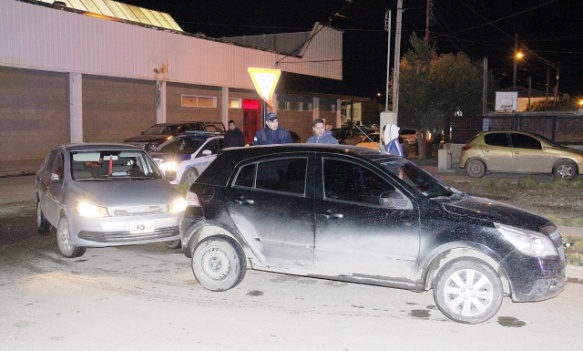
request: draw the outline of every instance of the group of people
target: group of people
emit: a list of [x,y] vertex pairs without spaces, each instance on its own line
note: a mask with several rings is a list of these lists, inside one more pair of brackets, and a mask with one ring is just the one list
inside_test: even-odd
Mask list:
[[[266,115],[266,126],[255,132],[253,145],[264,145],[292,143],[292,139],[290,133],[284,128],[279,126],[278,117],[276,113],[271,112]],[[388,124],[384,126],[381,136],[384,146],[384,148],[387,153],[403,157],[404,153],[399,141],[399,132],[400,128],[394,124]],[[314,134],[307,139],[306,143],[311,144],[338,144],[337,139],[333,136],[331,132],[326,130],[324,119],[319,118],[312,121],[312,127]],[[244,137],[242,132],[237,127],[234,121],[230,120],[228,123],[228,130],[225,134],[224,139],[224,143],[225,147],[244,146]]]

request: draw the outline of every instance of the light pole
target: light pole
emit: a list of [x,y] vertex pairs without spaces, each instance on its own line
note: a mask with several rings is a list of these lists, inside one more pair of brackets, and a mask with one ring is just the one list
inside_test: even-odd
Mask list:
[[522,52],[515,52],[514,59],[513,81],[513,91],[516,91],[517,71],[517,69],[518,61],[522,59],[524,56]]
[[390,65],[391,35],[391,9],[389,9],[385,14],[385,29],[388,33],[388,38],[387,61],[387,67],[386,82],[386,86],[385,111],[388,111],[388,107],[389,85]]

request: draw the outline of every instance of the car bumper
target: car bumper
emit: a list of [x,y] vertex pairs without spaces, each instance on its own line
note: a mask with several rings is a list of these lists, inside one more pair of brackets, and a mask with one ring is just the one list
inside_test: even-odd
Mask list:
[[533,302],[546,300],[556,296],[565,289],[567,278],[566,272],[567,268],[567,263],[565,259],[552,258],[544,259],[543,258],[531,258],[519,260],[514,264],[520,264],[521,269],[515,269],[515,276],[510,278],[512,289],[512,300],[515,302]]
[[177,240],[180,238],[178,225],[179,215],[157,214],[158,215],[140,216],[108,217],[104,218],[87,218],[75,216],[69,219],[69,229],[71,234],[71,238],[74,242],[76,246],[85,247],[101,247],[134,244],[144,244]]

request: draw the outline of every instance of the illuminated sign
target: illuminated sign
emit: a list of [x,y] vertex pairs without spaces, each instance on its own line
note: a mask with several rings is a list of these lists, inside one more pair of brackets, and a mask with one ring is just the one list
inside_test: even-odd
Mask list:
[[247,68],[250,75],[255,88],[260,97],[270,106],[273,106],[273,95],[278,81],[281,74],[281,70],[277,69],[251,68]]

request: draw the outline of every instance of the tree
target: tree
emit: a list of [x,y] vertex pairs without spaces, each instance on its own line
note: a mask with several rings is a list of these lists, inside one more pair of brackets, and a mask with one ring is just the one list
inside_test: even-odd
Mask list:
[[[476,116],[482,113],[483,70],[481,61],[475,62],[463,53],[437,55],[435,45],[429,46],[414,33],[410,38],[411,49],[404,56],[400,65],[399,118],[399,124],[405,127],[420,130],[430,130],[436,132],[443,130],[446,117],[455,115]],[[419,147],[420,158],[424,158],[424,147]],[[491,85],[489,90],[493,91],[495,85]],[[422,138],[418,138],[421,146]]]

